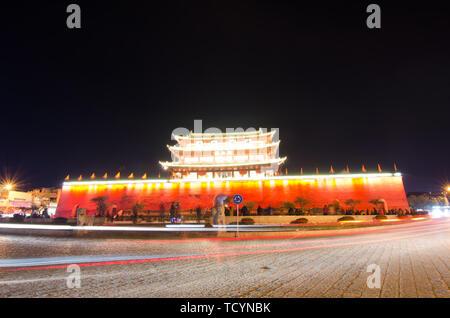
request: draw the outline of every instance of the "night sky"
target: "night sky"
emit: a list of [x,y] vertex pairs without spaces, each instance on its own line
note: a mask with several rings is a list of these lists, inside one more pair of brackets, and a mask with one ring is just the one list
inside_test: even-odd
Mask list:
[[[22,181],[24,189],[46,186],[59,186],[67,173],[72,176],[123,172],[158,176],[158,160],[171,160],[166,145],[175,143],[170,140],[172,130],[178,127],[193,129],[194,119],[202,119],[204,127],[280,128],[280,155],[288,157],[286,165],[290,174],[314,172],[317,166],[322,173],[328,172],[331,164],[338,173],[348,164],[352,172],[359,172],[363,163],[369,171],[376,171],[378,161],[384,170],[392,172],[394,161],[404,174],[406,191],[438,191],[449,179],[449,136],[448,131],[450,96],[450,11],[438,2],[428,1],[416,4],[409,1],[373,1],[381,6],[381,29],[368,29],[366,24],[368,0],[350,4],[345,1],[322,2],[312,5],[262,1],[84,1],[66,1],[18,3],[14,6],[2,4],[0,66],[1,143],[0,163],[3,173],[14,174]],[[68,29],[66,8],[71,2],[81,5],[82,29]]]

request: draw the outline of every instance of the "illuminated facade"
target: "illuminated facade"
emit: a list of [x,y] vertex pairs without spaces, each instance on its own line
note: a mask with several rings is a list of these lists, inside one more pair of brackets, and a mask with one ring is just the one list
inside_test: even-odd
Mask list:
[[93,199],[101,196],[107,198],[107,203],[119,210],[128,210],[138,201],[143,203],[146,210],[159,211],[162,204],[167,210],[172,202],[180,202],[182,210],[192,210],[198,207],[209,209],[213,206],[215,197],[219,194],[231,196],[238,193],[242,195],[245,201],[252,201],[264,208],[279,208],[284,201],[295,202],[297,197],[305,198],[310,202],[308,207],[322,207],[338,200],[343,204],[348,199],[358,200],[357,209],[370,209],[374,207],[369,201],[376,199],[384,199],[388,208],[408,208],[402,177],[400,173],[382,173],[380,167],[378,173],[356,173],[301,175],[295,176],[277,175],[278,166],[286,160],[277,156],[279,141],[274,141],[274,131],[266,133],[260,130],[253,132],[217,134],[199,134],[191,133],[186,136],[174,136],[178,143],[176,146],[168,146],[173,156],[173,162],[159,162],[166,169],[171,172],[171,179],[135,179],[132,173],[128,179],[119,179],[119,174],[113,179],[108,179],[106,173],[102,179],[97,179],[94,174],[86,181],[80,178],[75,181],[66,180],[63,185],[55,216],[67,217],[75,216],[76,207],[86,208],[88,214],[96,214],[96,206]]
[[220,133],[191,133],[185,136],[179,135],[172,135],[177,142],[177,145],[168,147],[171,153],[173,160],[172,162],[160,162],[163,168],[170,171],[172,178],[194,180],[201,179],[205,180],[225,178],[257,178],[274,176],[278,170],[279,166],[287,159],[278,157],[279,141],[274,141],[275,129],[267,133],[260,129],[256,131],[246,132]]
[[388,208],[398,208],[407,209],[408,205],[403,185],[401,173],[361,173],[355,174],[284,176],[268,177],[261,179],[251,178],[209,181],[192,181],[180,179],[132,180],[106,180],[64,182],[63,188],[57,209],[57,216],[67,217],[73,215],[74,207],[86,207],[89,214],[95,213],[95,204],[92,199],[99,196],[104,196],[108,198],[108,203],[117,205],[117,208],[127,210],[137,201],[142,201],[147,210],[158,211],[163,203],[168,210],[171,202],[180,201],[183,210],[194,209],[199,206],[203,208],[211,208],[216,195],[221,194],[232,195],[238,193],[242,194],[245,201],[253,201],[264,208],[270,206],[274,208],[279,208],[284,200],[294,202],[298,196],[306,198],[310,201],[309,207],[322,207],[326,204],[331,204],[335,199],[343,203],[348,199],[360,200],[362,202],[355,208],[362,209],[370,209],[374,207],[368,201],[378,198],[382,198],[386,201]]

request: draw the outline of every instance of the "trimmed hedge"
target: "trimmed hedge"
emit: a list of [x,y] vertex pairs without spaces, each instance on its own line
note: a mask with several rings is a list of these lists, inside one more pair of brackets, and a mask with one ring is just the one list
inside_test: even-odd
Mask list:
[[13,217],[13,221],[18,222],[24,222],[25,218],[25,216],[18,214],[14,214]]
[[[239,224],[246,225],[254,225],[255,221],[251,218],[242,218],[239,222]],[[232,222],[228,224],[232,225],[236,225],[238,223],[236,222]]]
[[299,218],[297,219],[292,221],[291,224],[303,224],[308,223],[308,219],[304,218]]
[[376,215],[374,218],[374,220],[378,220],[387,219],[389,218],[385,215]]
[[354,217],[350,216],[344,216],[342,217],[337,220],[338,222],[343,221],[350,221],[355,220]]
[[63,217],[57,217],[53,219],[53,223],[56,224],[66,224],[68,219]]

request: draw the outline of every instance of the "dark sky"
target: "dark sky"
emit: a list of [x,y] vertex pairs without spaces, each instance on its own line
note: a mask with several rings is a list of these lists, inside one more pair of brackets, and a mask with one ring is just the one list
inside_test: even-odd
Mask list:
[[[301,166],[307,174],[317,167],[324,173],[332,165],[337,172],[349,165],[353,172],[359,171],[363,162],[369,170],[375,171],[378,161],[385,170],[392,170],[394,161],[404,174],[407,191],[436,191],[449,180],[449,158],[448,110],[450,103],[450,17],[450,11],[439,2],[373,1],[382,7],[381,30],[368,29],[365,23],[369,1],[336,1],[313,4],[263,1],[71,1],[35,1],[2,7],[0,69],[1,130],[0,167],[22,179],[25,188],[60,185],[65,174],[82,175],[124,172],[158,174],[158,161],[171,159],[165,144],[174,143],[169,139],[175,127],[193,128],[193,119],[203,119],[203,127],[260,127],[280,129],[280,154],[289,157],[286,164],[290,174],[299,173]],[[82,30],[66,28],[66,6],[74,2],[81,6]]]

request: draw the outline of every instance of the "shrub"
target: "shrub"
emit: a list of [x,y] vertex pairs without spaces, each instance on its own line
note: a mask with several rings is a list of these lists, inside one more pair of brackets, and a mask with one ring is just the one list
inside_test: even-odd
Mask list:
[[337,220],[338,222],[345,221],[350,221],[355,220],[354,217],[350,216],[344,216],[342,217]]
[[64,217],[57,217],[53,219],[53,223],[56,224],[66,224],[68,219]]
[[308,223],[308,219],[306,218],[299,218],[297,219],[292,221],[291,224],[303,224]]
[[25,216],[23,215],[18,214],[14,214],[13,216],[13,220],[19,222],[23,222],[25,220]]
[[252,225],[255,223],[253,219],[251,218],[242,218],[241,221],[241,223],[245,224]]
[[376,220],[388,219],[387,218],[387,216],[385,215],[377,215],[373,218]]
[[[253,225],[255,223],[253,219],[251,218],[242,218],[239,222],[239,224],[246,225]],[[236,222],[232,222],[228,224],[232,225],[236,225],[238,223]]]
[[240,211],[239,212],[240,215],[246,216],[250,214],[250,212],[248,208],[246,208],[248,207],[244,205]]

